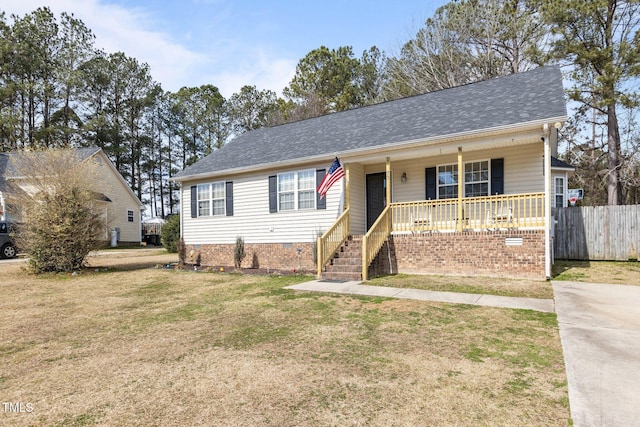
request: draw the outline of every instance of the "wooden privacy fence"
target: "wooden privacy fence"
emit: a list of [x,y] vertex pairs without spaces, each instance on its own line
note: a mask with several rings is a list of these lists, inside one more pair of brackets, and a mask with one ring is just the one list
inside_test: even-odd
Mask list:
[[591,260],[612,260],[625,261],[638,258],[638,250],[640,242],[640,205],[627,205],[623,206],[571,207],[554,209],[555,228],[554,233],[554,255],[556,259]]

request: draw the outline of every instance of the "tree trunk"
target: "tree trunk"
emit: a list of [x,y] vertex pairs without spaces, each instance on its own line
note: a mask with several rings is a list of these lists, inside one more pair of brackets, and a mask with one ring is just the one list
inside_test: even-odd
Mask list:
[[615,104],[608,105],[607,113],[608,123],[607,127],[608,133],[608,167],[609,171],[608,176],[607,190],[608,198],[608,205],[617,205],[622,204],[622,188],[619,177],[621,165],[620,136],[618,130],[618,125]]

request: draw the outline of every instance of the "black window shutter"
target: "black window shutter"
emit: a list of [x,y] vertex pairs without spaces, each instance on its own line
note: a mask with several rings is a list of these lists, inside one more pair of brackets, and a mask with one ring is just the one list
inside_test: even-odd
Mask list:
[[[317,209],[326,209],[326,197],[321,198],[320,193],[316,192],[316,203]],[[323,179],[325,175],[326,171],[325,169],[317,169],[316,172],[316,188],[318,188]]]
[[277,176],[273,175],[268,177],[269,183],[269,213],[277,213]]
[[198,209],[197,192],[197,186],[192,186],[190,187],[191,193],[191,218],[197,218]]
[[496,159],[491,159],[491,195],[500,194],[504,194],[504,158],[498,158]]
[[225,187],[226,187],[225,191],[226,203],[226,216],[233,216],[233,183],[234,182],[230,181],[225,183]]
[[437,197],[436,190],[437,192],[436,177],[436,167],[425,168],[426,184],[426,200],[435,200]]

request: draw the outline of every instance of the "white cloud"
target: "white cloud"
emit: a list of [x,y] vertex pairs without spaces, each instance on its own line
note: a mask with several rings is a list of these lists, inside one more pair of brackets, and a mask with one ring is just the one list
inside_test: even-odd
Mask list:
[[297,60],[285,59],[279,59],[274,57],[266,52],[262,51],[248,56],[252,59],[235,64],[233,68],[225,69],[220,71],[212,70],[211,74],[204,76],[206,78],[219,88],[221,93],[227,98],[237,91],[244,85],[256,86],[258,90],[270,89],[281,96],[282,89],[288,85],[294,74]]
[[[288,83],[293,75],[297,61],[262,52],[252,55],[246,55],[246,51],[256,51],[256,47],[239,46],[234,39],[219,38],[216,46],[208,46],[208,51],[198,51],[178,42],[170,33],[156,29],[162,25],[149,10],[141,8],[125,8],[119,5],[102,3],[98,0],[57,0],[48,6],[58,19],[62,12],[72,13],[86,25],[96,35],[96,47],[110,53],[120,51],[142,63],[147,63],[155,80],[161,83],[165,90],[175,91],[184,86],[198,86],[204,84],[212,84],[218,87],[223,95],[227,97],[236,92],[244,85],[255,85],[260,89],[270,89],[279,93]],[[42,6],[42,0],[5,0],[2,10],[22,17]],[[188,33],[180,35],[181,39],[188,44],[190,37]]]

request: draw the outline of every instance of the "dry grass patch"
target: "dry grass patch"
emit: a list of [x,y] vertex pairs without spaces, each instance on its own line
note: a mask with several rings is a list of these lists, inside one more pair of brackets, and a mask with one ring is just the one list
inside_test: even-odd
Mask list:
[[411,274],[396,274],[398,275],[385,276],[369,280],[368,285],[418,289],[447,292],[458,292],[476,294],[486,294],[504,296],[548,299],[553,297],[553,291],[550,282],[544,281],[528,280],[494,277],[472,276],[421,275]]
[[640,263],[637,261],[619,262],[607,261],[573,261],[557,260],[553,268],[553,280],[563,280],[584,282],[616,284],[640,285]]
[[411,301],[295,292],[282,288],[306,277],[267,277],[188,272],[153,268],[130,269],[125,263],[144,264],[141,259],[96,257],[93,268],[79,275],[51,275],[36,277],[23,271],[19,264],[4,264],[0,313],[0,399],[4,402],[30,402],[34,408],[32,413],[0,414],[0,425],[123,425],[258,425],[262,426],[339,425],[567,425],[569,418],[565,372],[555,314]]

